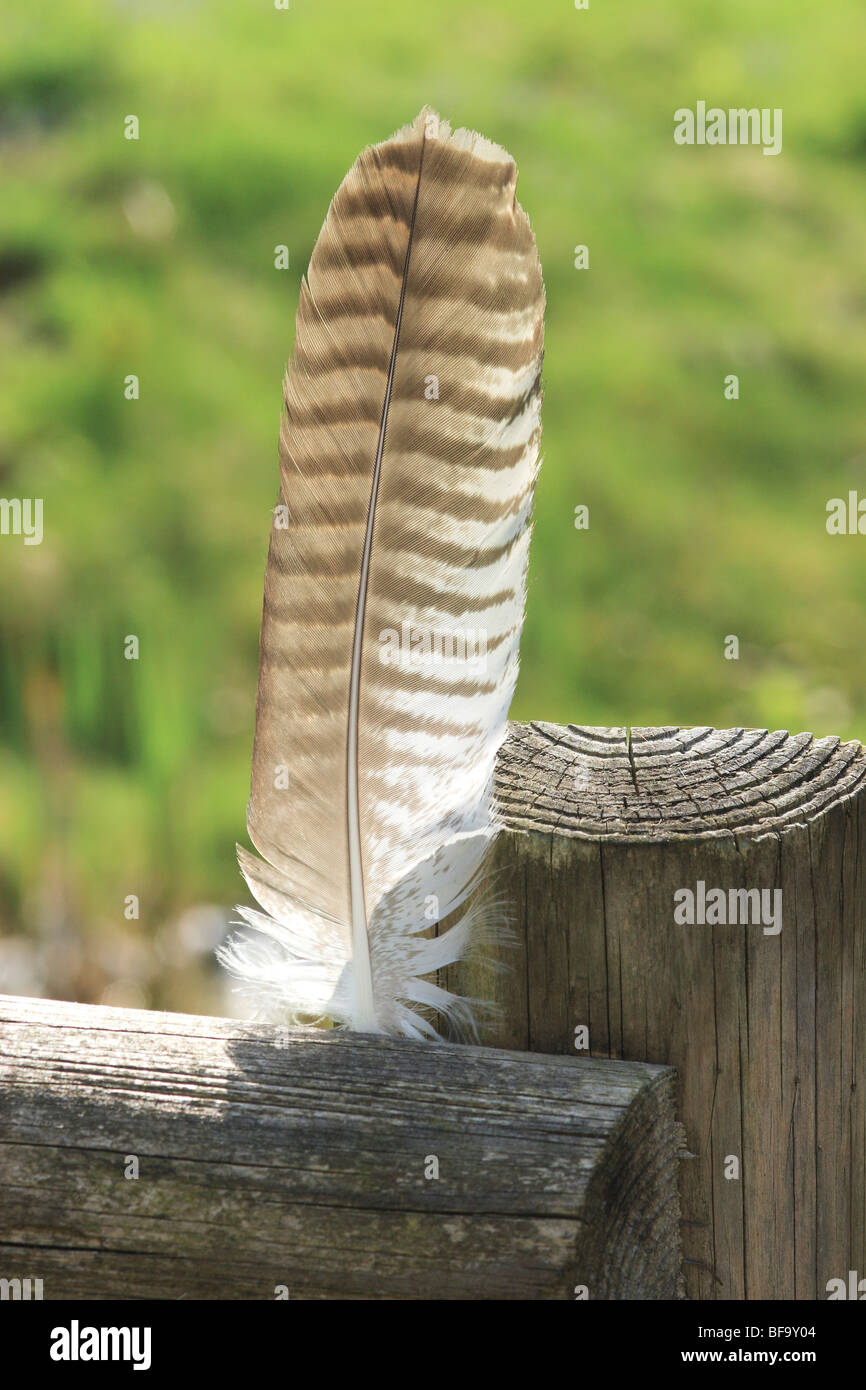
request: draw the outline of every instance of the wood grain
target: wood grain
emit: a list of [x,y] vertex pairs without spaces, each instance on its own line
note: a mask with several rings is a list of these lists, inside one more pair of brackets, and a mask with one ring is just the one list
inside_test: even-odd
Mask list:
[[[347,1033],[290,1031],[223,1020],[0,997],[0,1278],[42,1278],[45,1299],[273,1299],[282,1285],[292,1298],[491,1299],[571,1299],[582,1284],[593,1299],[671,1299],[681,1292],[677,1175],[683,1140],[673,1112],[673,1073],[669,1068],[401,1041]],[[124,1177],[131,1154],[138,1159],[138,1178]],[[439,1179],[425,1177],[432,1156],[438,1160]]]
[[[448,984],[497,1001],[501,1010],[482,1035],[491,1045],[574,1055],[576,1026],[588,1026],[592,1056],[670,1063],[678,1069],[678,1109],[694,1159],[682,1165],[686,1289],[693,1298],[825,1298],[827,1280],[866,1269],[866,846],[866,756],[860,744],[756,730],[567,728],[538,723],[512,727],[499,761],[498,796],[507,827],[496,852],[497,890],[512,903],[517,946],[498,949],[507,972],[469,964]],[[702,880],[709,887],[782,889],[782,930],[766,935],[761,925],[676,925],[673,894]]]

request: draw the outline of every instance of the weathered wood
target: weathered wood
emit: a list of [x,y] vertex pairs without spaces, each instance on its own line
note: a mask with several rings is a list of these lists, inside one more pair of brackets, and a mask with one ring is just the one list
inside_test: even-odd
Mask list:
[[[683,1164],[684,1245],[688,1296],[699,1298],[825,1298],[827,1280],[866,1270],[866,818],[866,755],[858,743],[749,730],[563,728],[541,723],[513,727],[499,763],[498,792],[508,828],[497,849],[497,891],[514,904],[518,947],[498,952],[511,968],[498,974],[479,966],[463,966],[456,984],[471,993],[499,1000],[503,1014],[485,1030],[484,1040],[497,1046],[574,1054],[576,1027],[589,1027],[591,1055],[669,1063],[678,1071],[678,1110],[694,1160]],[[710,889],[782,889],[782,930],[766,935],[761,925],[677,925],[674,894],[701,881]],[[739,1161],[739,1178],[726,1177],[731,1156]]]
[[[0,1277],[42,1279],[44,1298],[273,1298],[280,1285],[293,1297],[404,1298],[574,1298],[576,1285],[586,1285],[592,1298],[674,1299],[681,1292],[677,1168],[683,1140],[673,1112],[673,1072],[660,1066],[559,1058],[314,1031],[291,1031],[215,1019],[0,997]],[[132,1154],[138,1158],[138,1177],[124,1177]],[[425,1176],[436,1158],[439,1178]]]

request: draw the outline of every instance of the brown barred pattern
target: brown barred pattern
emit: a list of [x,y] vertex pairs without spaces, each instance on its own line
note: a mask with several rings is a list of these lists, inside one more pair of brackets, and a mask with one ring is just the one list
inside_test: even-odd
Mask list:
[[[265,584],[259,684],[248,829],[271,870],[246,855],[242,864],[261,904],[279,918],[280,897],[328,920],[356,970],[366,931],[378,1025],[403,1032],[390,995],[407,993],[390,941],[386,904],[397,901],[410,918],[420,910],[418,864],[438,856],[446,865],[441,910],[462,900],[471,880],[492,823],[490,780],[514,685],[523,612],[532,498],[538,466],[544,292],[534,238],[515,196],[516,167],[505,151],[466,131],[454,133],[427,109],[410,126],[359,156],[333,200],[302,284],[280,436],[281,500],[289,526],[272,530]],[[433,634],[455,657],[435,666],[385,660],[392,633]],[[455,837],[480,836],[476,857],[447,849]],[[483,633],[484,669],[459,653]],[[352,823],[359,829],[360,870],[352,871]],[[407,919],[403,930],[415,934],[425,923]]]

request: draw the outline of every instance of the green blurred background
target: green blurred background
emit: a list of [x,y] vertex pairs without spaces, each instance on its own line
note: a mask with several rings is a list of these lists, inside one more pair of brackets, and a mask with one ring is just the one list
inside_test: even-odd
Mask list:
[[[504,144],[519,162],[518,194],[535,227],[548,290],[543,451],[517,717],[584,723],[758,725],[861,737],[866,726],[866,537],[827,535],[825,503],[856,488],[866,498],[866,84],[866,14],[860,0],[820,6],[783,0],[633,0],[576,11],[572,2],[292,0],[289,11],[258,3],[67,3],[3,8],[0,65],[0,496],[45,498],[43,545],[0,537],[0,989],[89,1001],[221,1012],[234,1007],[211,960],[242,888],[232,848],[244,835],[263,567],[274,494],[281,371],[291,347],[298,285],[332,193],[359,150],[412,118],[424,103]],[[672,112],[701,98],[710,105],[784,108],[784,149],[676,147]],[[740,375],[740,400],[723,398],[726,374]],[[125,115],[140,117],[140,140],[123,139]],[[140,637],[140,660],[124,660],[124,637]],[[740,660],[723,659],[726,635],[740,637]],[[140,400],[123,398],[127,374],[140,376]],[[589,245],[590,269],[574,269],[575,245]],[[589,530],[574,530],[575,505],[589,506]],[[273,268],[277,244],[290,247],[290,269]],[[140,897],[139,919],[123,916],[127,895]]]

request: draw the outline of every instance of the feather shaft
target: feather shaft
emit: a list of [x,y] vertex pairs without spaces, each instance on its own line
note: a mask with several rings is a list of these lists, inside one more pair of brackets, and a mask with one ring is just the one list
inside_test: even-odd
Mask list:
[[422,174],[424,145],[422,140],[417,181],[407,244],[403,273],[374,467],[362,557],[353,643],[349,699],[347,751],[347,798],[349,850],[349,881],[356,987],[352,1024],[357,1031],[379,1031],[376,1017],[371,960],[364,889],[358,777],[358,749],[361,664],[372,546],[384,446],[397,357],[417,207]]

